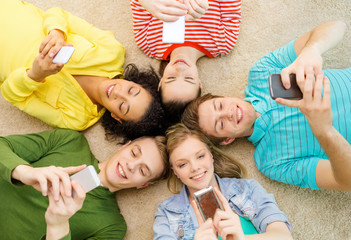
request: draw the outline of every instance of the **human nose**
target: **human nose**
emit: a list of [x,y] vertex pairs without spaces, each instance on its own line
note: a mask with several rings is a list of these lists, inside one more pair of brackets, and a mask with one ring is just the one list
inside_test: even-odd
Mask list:
[[138,161],[136,160],[131,160],[127,162],[127,167],[129,171],[133,173],[137,167],[138,163]]
[[125,92],[123,86],[119,85],[115,85],[117,86],[113,89],[113,95],[114,99],[120,98],[125,99],[127,98],[128,94],[128,93],[126,90]]
[[199,166],[194,162],[196,161],[193,161],[190,163],[191,167],[190,165],[191,169],[190,168],[191,172],[196,172],[199,168]]

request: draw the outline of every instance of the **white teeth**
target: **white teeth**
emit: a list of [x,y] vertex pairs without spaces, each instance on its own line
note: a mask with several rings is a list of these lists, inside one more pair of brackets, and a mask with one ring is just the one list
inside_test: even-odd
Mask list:
[[110,96],[110,94],[114,86],[111,86],[108,90],[108,96]]
[[205,172],[196,176],[192,177],[192,179],[198,179],[202,177],[203,175],[204,177]]
[[241,119],[242,115],[241,109],[239,108],[237,108],[238,115],[237,116],[237,121],[238,123]]
[[118,167],[118,169],[120,174],[125,178],[126,178],[126,177],[120,164]]

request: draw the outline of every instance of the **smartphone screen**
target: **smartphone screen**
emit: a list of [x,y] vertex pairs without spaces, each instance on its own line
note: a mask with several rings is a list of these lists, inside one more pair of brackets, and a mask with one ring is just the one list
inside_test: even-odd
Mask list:
[[282,83],[280,74],[271,74],[269,77],[269,82],[270,94],[273,99],[280,98],[290,99],[294,99],[299,100],[297,99],[302,99],[303,95],[300,89],[297,84],[296,79],[296,75],[294,74],[290,74],[290,80],[291,86],[289,89],[285,89],[285,88]]
[[185,16],[180,16],[179,19],[173,22],[163,22],[163,35],[162,39],[163,43],[184,43],[185,33]]
[[210,188],[206,188],[194,193],[194,197],[197,203],[200,210],[200,212],[205,222],[208,218],[213,218],[215,214],[217,208],[224,210],[223,209],[223,208],[217,197],[214,192],[212,186],[208,187]]

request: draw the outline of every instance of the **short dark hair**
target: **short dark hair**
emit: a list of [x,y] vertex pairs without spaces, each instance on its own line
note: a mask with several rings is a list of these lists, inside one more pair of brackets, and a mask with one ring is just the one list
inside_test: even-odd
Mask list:
[[165,115],[157,89],[160,80],[157,74],[152,67],[148,69],[141,71],[137,68],[135,64],[129,64],[125,67],[124,80],[132,81],[142,86],[152,97],[152,101],[149,107],[144,115],[138,122],[126,121],[120,123],[113,118],[110,111],[106,110],[106,111],[102,118],[102,126],[104,127],[106,134],[105,134],[108,139],[114,139],[121,136],[125,140],[133,140],[139,137],[144,136],[155,136],[164,134],[165,128],[164,123]]

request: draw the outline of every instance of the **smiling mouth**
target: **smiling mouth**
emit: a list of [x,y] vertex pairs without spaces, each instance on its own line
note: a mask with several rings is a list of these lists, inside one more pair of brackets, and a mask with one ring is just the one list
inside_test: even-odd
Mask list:
[[189,63],[188,65],[186,61],[182,59],[179,59],[177,60],[172,64],[174,65],[180,63],[182,63],[188,66],[189,66]]
[[127,179],[127,178],[122,166],[118,163],[117,168],[117,175],[121,177],[122,178]]
[[190,177],[190,179],[195,180],[200,180],[204,177],[207,172],[207,171],[204,172],[199,174],[192,177]]
[[237,107],[236,116],[237,120],[237,124],[239,124],[243,117],[243,113],[241,108],[238,106]]
[[110,95],[116,84],[112,84],[114,85],[111,85],[106,89],[106,93],[107,97],[110,97]]

